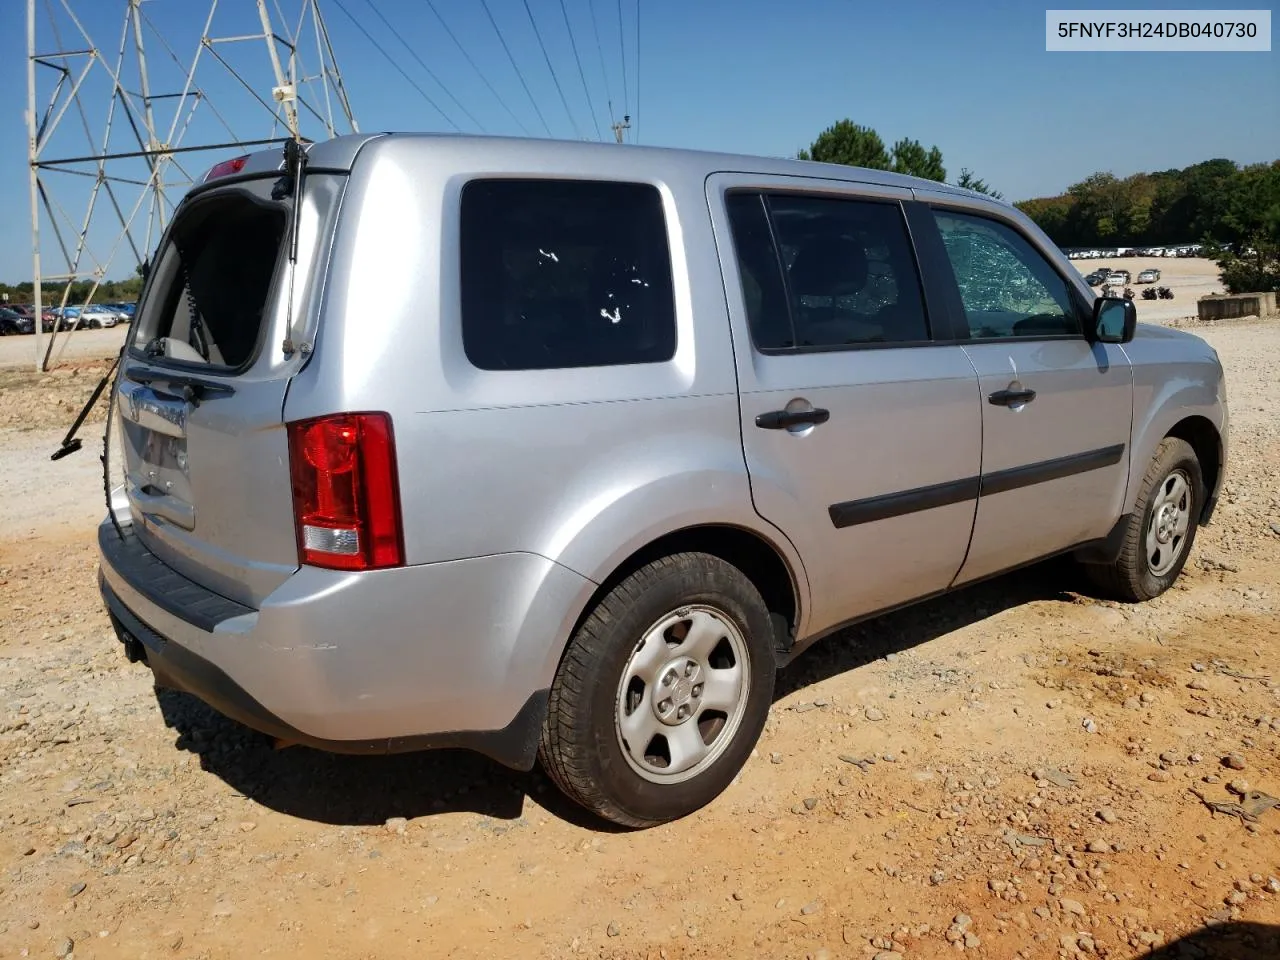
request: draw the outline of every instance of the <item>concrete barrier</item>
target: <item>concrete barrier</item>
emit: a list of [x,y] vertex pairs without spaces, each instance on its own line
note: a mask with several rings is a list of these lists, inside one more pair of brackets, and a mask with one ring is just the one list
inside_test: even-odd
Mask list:
[[1197,305],[1199,321],[1209,321],[1254,316],[1265,318],[1277,315],[1277,295],[1274,291],[1242,294],[1207,296],[1200,298]]

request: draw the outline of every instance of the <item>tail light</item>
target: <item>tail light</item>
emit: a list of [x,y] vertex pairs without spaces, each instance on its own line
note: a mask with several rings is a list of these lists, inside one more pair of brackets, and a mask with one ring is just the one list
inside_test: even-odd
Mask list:
[[334,569],[361,570],[400,566],[404,559],[393,433],[389,416],[383,413],[338,414],[288,424],[291,479],[300,558],[302,563]]

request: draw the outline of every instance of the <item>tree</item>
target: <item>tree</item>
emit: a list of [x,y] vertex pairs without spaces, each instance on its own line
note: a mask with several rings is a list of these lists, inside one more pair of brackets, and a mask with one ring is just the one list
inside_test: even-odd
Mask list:
[[850,119],[844,119],[832,125],[821,133],[808,149],[802,149],[798,154],[798,159],[829,163],[835,163],[884,170],[890,169],[890,158],[883,141],[875,130],[855,124]]
[[946,175],[941,152],[935,145],[926,151],[918,140],[903,138],[893,144],[891,170],[897,172],[945,183]]
[[962,168],[956,183],[957,186],[978,192],[998,200],[1003,198],[1003,194],[989,186],[986,182],[975,175],[967,168]]

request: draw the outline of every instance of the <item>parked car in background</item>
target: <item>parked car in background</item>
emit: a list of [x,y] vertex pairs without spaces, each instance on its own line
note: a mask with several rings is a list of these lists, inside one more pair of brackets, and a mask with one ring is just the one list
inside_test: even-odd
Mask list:
[[1108,268],[1099,268],[1085,276],[1086,282],[1092,287],[1097,286],[1105,282],[1110,272]]
[[34,321],[12,309],[0,307],[0,336],[7,335],[32,333],[34,329]]
[[1111,271],[1106,278],[1105,282],[1109,285],[1114,286],[1124,286],[1129,284],[1132,276],[1128,270],[1118,270],[1116,271]]
[[116,313],[119,322],[128,323],[132,320],[136,310],[136,303],[111,303],[104,306]]
[[1149,283],[1155,283],[1159,281],[1161,276],[1161,271],[1154,268],[1149,268],[1141,271],[1137,276],[1135,282],[1140,284]]
[[119,321],[118,313],[101,305],[91,304],[81,309],[81,326],[93,329],[115,327]]

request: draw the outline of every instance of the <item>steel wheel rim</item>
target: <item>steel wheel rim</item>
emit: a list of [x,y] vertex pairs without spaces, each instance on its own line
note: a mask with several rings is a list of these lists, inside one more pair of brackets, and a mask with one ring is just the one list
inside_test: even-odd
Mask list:
[[623,669],[615,699],[615,730],[622,754],[633,771],[652,783],[673,784],[692,779],[714,764],[734,740],[745,712],[750,688],[750,655],[741,631],[726,613],[708,605],[688,605],[661,617],[643,633]]
[[1193,489],[1188,475],[1180,469],[1171,472],[1161,483],[1157,490],[1149,511],[1144,543],[1148,568],[1153,576],[1162,576],[1174,567],[1185,551],[1190,527]]

